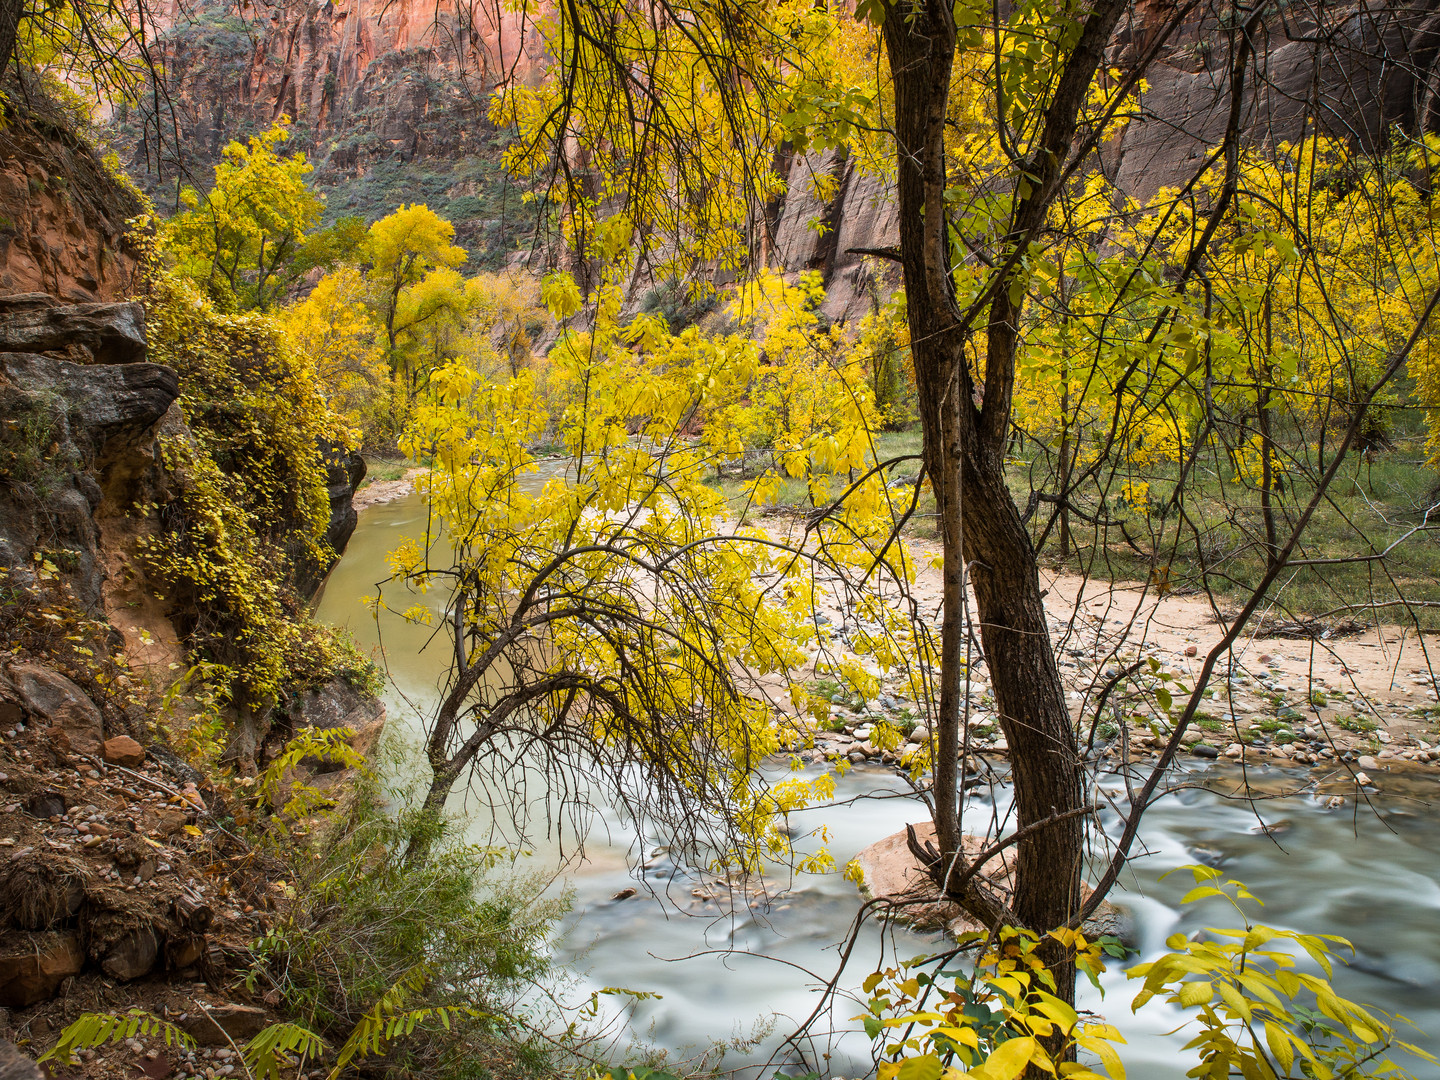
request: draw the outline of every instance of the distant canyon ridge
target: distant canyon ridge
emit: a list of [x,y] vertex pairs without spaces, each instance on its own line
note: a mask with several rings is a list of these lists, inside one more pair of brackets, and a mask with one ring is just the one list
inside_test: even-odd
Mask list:
[[[171,0],[159,13],[170,101],[158,129],[171,132],[156,145],[154,117],[133,108],[116,113],[114,127],[162,209],[172,205],[181,181],[203,186],[227,141],[259,132],[284,114],[292,118],[295,146],[308,152],[333,218],[352,213],[371,221],[403,202],[424,202],[453,220],[477,270],[519,260],[534,236],[534,213],[499,165],[507,135],[489,124],[484,111],[489,94],[505,79],[533,82],[545,77],[546,56],[533,22],[497,0],[200,0],[196,4]],[[1440,0],[1321,3],[1281,5],[1268,13],[1253,38],[1242,123],[1249,141],[1275,144],[1317,129],[1375,150],[1398,132],[1440,131],[1435,64],[1440,48]],[[824,314],[833,319],[857,319],[895,286],[895,265],[855,251],[888,249],[898,241],[897,220],[885,179],[863,175],[842,154],[819,155],[782,154],[777,164],[789,173],[788,193],[769,209],[768,259],[787,271],[818,270],[829,288]],[[1164,185],[1184,182],[1223,135],[1229,107],[1230,64],[1241,30],[1232,9],[1205,3],[1188,11],[1151,66],[1131,124],[1105,151],[1106,166],[1128,196],[1145,201]],[[1107,61],[1123,73],[1147,55],[1161,30],[1178,14],[1175,0],[1140,0],[1117,31]],[[817,172],[836,178],[828,201],[814,195]]]

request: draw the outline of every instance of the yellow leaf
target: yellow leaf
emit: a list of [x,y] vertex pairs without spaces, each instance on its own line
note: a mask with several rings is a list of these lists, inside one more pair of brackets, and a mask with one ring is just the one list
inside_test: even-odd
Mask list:
[[1036,1054],[1048,1065],[1048,1060],[1035,1038],[1028,1036],[1008,1040],[991,1053],[982,1066],[975,1072],[982,1072],[986,1080],[1013,1080],[1023,1072]]
[[1214,989],[1212,983],[1208,981],[1182,983],[1177,997],[1177,1002],[1181,1007],[1190,1008],[1203,1004],[1211,1000],[1214,995]]
[[938,1056],[933,1053],[929,1053],[919,1057],[907,1059],[901,1062],[899,1068],[895,1074],[895,1080],[940,1080],[943,1068]]
[[1294,1049],[1292,1045],[1290,1033],[1286,1031],[1273,1021],[1267,1020],[1264,1024],[1266,1039],[1272,1054],[1287,1074],[1291,1069],[1294,1061]]

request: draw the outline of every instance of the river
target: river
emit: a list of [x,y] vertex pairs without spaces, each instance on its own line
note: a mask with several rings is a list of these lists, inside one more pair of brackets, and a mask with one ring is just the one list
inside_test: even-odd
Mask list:
[[[1335,976],[1336,989],[1344,996],[1409,1018],[1418,1029],[1400,1035],[1440,1055],[1440,820],[1436,814],[1440,785],[1428,774],[1388,774],[1370,807],[1329,809],[1314,797],[1298,796],[1251,805],[1221,797],[1239,781],[1238,769],[1222,767],[1195,775],[1213,786],[1176,792],[1150,810],[1141,835],[1141,852],[1113,900],[1129,913],[1142,960],[1163,951],[1165,937],[1209,925],[1235,926],[1233,913],[1212,903],[1180,910],[1177,903],[1192,881],[1187,873],[1160,880],[1173,867],[1203,861],[1246,883],[1266,904],[1256,921],[1309,932],[1339,934],[1353,941],[1357,955]],[[749,1035],[770,1016],[772,1033],[726,1059],[729,1066],[765,1062],[797,1020],[807,1017],[817,1002],[816,986],[835,972],[838,950],[859,905],[854,887],[837,875],[772,876],[770,901],[730,904],[701,877],[668,861],[660,838],[638,839],[612,814],[587,839],[584,860],[565,863],[561,875],[574,900],[553,947],[556,964],[575,975],[572,998],[607,985],[661,994],[631,1005],[611,995],[602,1001],[625,1032],[682,1055],[714,1041]],[[417,495],[368,508],[319,601],[320,618],[349,627],[363,649],[383,649],[393,683],[386,695],[392,730],[418,730],[418,716],[432,701],[445,658],[443,647],[421,651],[430,632],[389,618],[380,632],[362,601],[386,572],[385,556],[403,537],[423,534],[426,510]],[[793,816],[801,831],[826,824],[838,866],[868,844],[925,816],[890,769],[860,765],[841,780],[836,804]],[[1081,1004],[1104,1014],[1126,1034],[1123,1057],[1132,1077],[1178,1078],[1195,1063],[1178,1052],[1185,1036],[1167,1035],[1179,1018],[1154,1002],[1137,1017],[1128,1008],[1137,986],[1126,979],[1119,963],[1102,979],[1105,997],[1085,986]],[[880,959],[911,958],[941,947],[934,935],[867,926],[839,985],[853,992]],[[818,1029],[836,1032],[806,1046],[812,1057],[827,1054],[835,1076],[865,1076],[868,1042],[850,1020],[860,1008],[843,997]],[[1267,767],[1250,772],[1254,784],[1275,789],[1304,777],[1301,772]],[[540,841],[527,865],[560,866],[557,846]],[[1415,1075],[1440,1079],[1440,1069],[1415,1062]]]

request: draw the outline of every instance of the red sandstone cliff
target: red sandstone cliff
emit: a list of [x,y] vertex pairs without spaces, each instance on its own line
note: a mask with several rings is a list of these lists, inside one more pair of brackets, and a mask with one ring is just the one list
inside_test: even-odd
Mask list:
[[120,299],[127,292],[138,254],[125,238],[127,219],[141,212],[141,202],[113,180],[100,158],[88,144],[72,136],[61,119],[45,115],[45,101],[19,92],[12,78],[9,85],[13,111],[0,138],[0,295],[43,291],[70,303]]

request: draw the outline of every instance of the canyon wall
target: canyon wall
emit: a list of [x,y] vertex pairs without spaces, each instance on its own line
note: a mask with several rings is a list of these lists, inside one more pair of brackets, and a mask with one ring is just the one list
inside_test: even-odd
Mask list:
[[141,212],[142,203],[125,184],[116,181],[111,170],[89,145],[70,134],[61,118],[46,114],[45,104],[26,97],[12,79],[5,85],[13,108],[0,138],[0,294],[43,292],[70,303],[119,299],[130,288],[139,253],[126,234],[126,220]]
[[[157,143],[155,117],[118,116],[134,147],[133,170],[149,169],[150,189],[162,200],[173,198],[179,176],[202,184],[227,140],[261,130],[283,114],[293,117],[296,147],[308,151],[332,218],[351,213],[371,221],[403,202],[426,202],[456,222],[459,240],[472,252],[471,270],[497,266],[529,246],[536,221],[498,164],[505,138],[485,120],[486,97],[501,80],[543,78],[544,51],[536,31],[505,6],[469,6],[457,0],[205,0],[170,9],[165,40],[170,104],[164,118],[175,129]],[[1254,34],[1241,119],[1248,141],[1273,144],[1317,129],[1374,149],[1394,130],[1436,130],[1434,66],[1440,35],[1437,0],[1337,3],[1322,1],[1309,7],[1291,3],[1270,13]],[[830,290],[825,312],[832,318],[855,318],[896,285],[897,265],[882,254],[899,239],[887,178],[866,175],[842,155],[782,155],[789,192],[769,210],[768,254],[787,271],[820,270]],[[1225,12],[1214,6],[1191,8],[1154,58],[1123,134],[1104,148],[1103,165],[1131,198],[1150,199],[1161,186],[1183,183],[1222,137],[1229,111],[1230,64],[1242,33]],[[1144,58],[1178,8],[1173,0],[1139,0],[1117,33],[1105,61],[1122,73]],[[813,194],[815,173],[830,174],[834,196],[824,202]]]
[[533,212],[526,209],[498,163],[504,141],[485,118],[489,94],[500,80],[539,78],[541,50],[538,34],[507,7],[468,4],[449,7],[413,0],[278,0],[267,2],[211,0],[182,4],[175,0],[161,14],[161,49],[167,74],[165,93],[151,102],[115,111],[110,131],[128,149],[127,164],[165,211],[173,208],[182,183],[205,188],[227,142],[261,132],[284,115],[292,120],[291,148],[305,151],[315,166],[314,183],[326,196],[330,219],[352,214],[372,221],[404,202],[424,202],[455,220],[459,240],[476,256],[471,269],[496,265],[533,233]]

